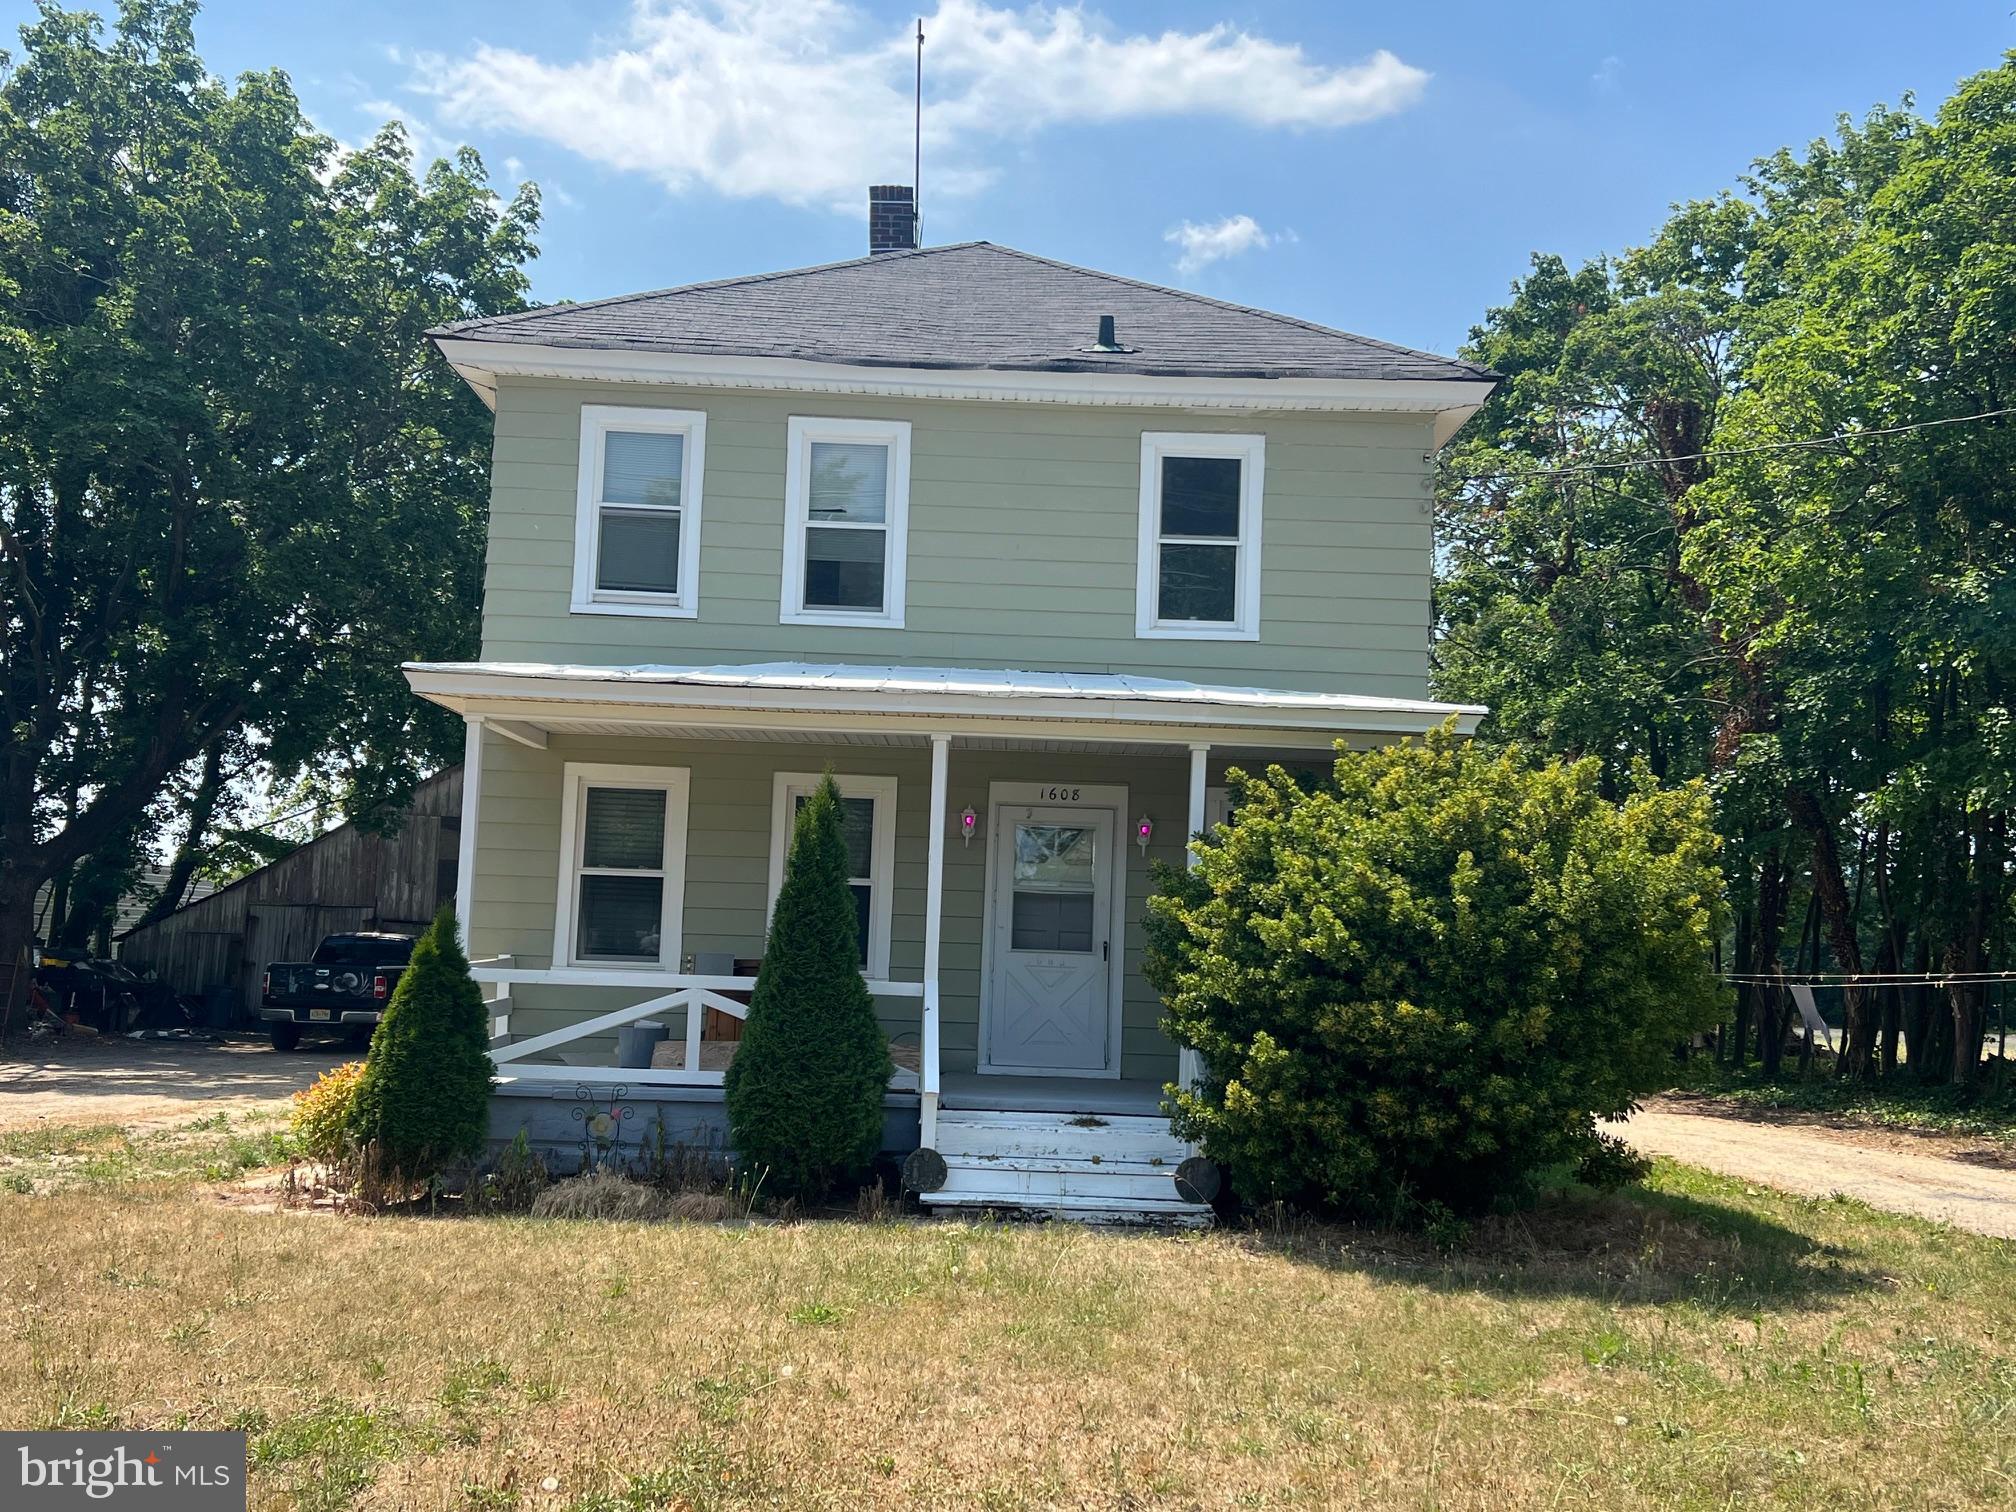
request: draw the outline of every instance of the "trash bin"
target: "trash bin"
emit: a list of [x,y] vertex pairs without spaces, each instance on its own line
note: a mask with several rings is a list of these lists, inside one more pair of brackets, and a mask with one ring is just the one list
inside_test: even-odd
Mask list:
[[659,1021],[641,1020],[617,1029],[617,1067],[624,1069],[643,1069],[650,1067],[655,1046],[667,1037],[667,1026]]

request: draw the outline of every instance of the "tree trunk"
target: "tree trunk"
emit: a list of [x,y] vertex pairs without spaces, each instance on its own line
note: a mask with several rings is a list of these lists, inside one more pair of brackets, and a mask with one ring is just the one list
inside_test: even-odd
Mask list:
[[190,805],[187,830],[157,897],[139,920],[139,924],[150,924],[173,912],[179,907],[204,853],[203,846],[223,788],[224,741],[220,739],[206,748],[202,771]]
[[1788,790],[1786,800],[1788,814],[1807,832],[1813,843],[1813,884],[1833,957],[1850,980],[1844,984],[1846,1042],[1839,1073],[1857,1080],[1873,1080],[1875,1065],[1875,1026],[1868,1010],[1867,993],[1852,979],[1860,977],[1863,969],[1850,898],[1844,877],[1836,828],[1812,793],[1797,788]]
[[11,1001],[13,1008],[0,1028],[0,1035],[11,1037],[18,1035],[26,1022],[27,980],[21,979],[32,975],[34,963],[34,899],[37,884],[17,874],[0,878],[0,1012],[4,1012]]
[[[1756,926],[1748,971],[1757,977],[1775,975],[1787,902],[1787,874],[1779,850],[1775,846],[1766,853],[1760,869]],[[1781,989],[1771,984],[1760,984],[1756,996],[1760,1058],[1765,1078],[1775,1078],[1781,1069],[1784,1038]]]

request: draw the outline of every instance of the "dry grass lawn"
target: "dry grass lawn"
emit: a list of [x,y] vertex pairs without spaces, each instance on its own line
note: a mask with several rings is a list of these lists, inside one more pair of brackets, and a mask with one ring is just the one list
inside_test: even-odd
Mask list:
[[337,1219],[241,1211],[178,1179],[0,1196],[0,1419],[8,1427],[243,1427],[251,1433],[256,1508],[1028,1507],[1963,1507],[2016,1501],[2016,1249],[1839,1202],[1803,1202],[1665,1165],[1644,1194],[1563,1204],[1475,1235],[1470,1251],[1446,1260],[1417,1241],[1347,1231],[1169,1237],[1055,1227],[833,1222],[747,1227],[512,1219]]

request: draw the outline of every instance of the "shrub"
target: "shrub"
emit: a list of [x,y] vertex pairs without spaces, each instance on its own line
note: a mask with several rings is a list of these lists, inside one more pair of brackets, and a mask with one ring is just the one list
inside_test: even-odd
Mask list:
[[533,1217],[630,1221],[654,1221],[673,1216],[674,1197],[656,1188],[630,1179],[607,1167],[548,1185],[533,1198],[530,1209]]
[[1628,1112],[1636,1095],[1669,1080],[1673,1046],[1717,1019],[1719,990],[1708,965],[1722,903],[1708,797],[1699,783],[1663,792],[1642,772],[1619,802],[1602,796],[1597,762],[1530,764],[1517,752],[1491,754],[1443,729],[1420,741],[1338,756],[1329,784],[1302,784],[1277,767],[1257,778],[1235,772],[1236,817],[1199,847],[1193,872],[1164,871],[1150,909],[1150,977],[1164,994],[1169,1031],[1206,1059],[1202,1086],[1176,1094],[1175,1127],[1231,1168],[1243,1194],[1380,1214],[1475,1210],[1522,1190],[1546,1166],[1602,1166],[1595,1121]]
[[294,1095],[289,1128],[297,1149],[308,1158],[324,1165],[333,1165],[353,1151],[350,1127],[357,1090],[366,1064],[360,1060],[339,1065],[319,1076],[313,1084]]
[[459,943],[453,910],[444,907],[418,942],[374,1035],[357,1092],[351,1130],[359,1146],[372,1150],[381,1165],[411,1181],[432,1181],[448,1165],[478,1155],[485,1140],[493,1067],[487,1050],[488,1028],[481,994]]
[[764,1173],[765,1191],[812,1201],[867,1171],[879,1147],[889,1066],[888,1046],[860,971],[855,904],[850,887],[839,794],[829,773],[797,815],[786,867],[740,1045],[726,1075],[725,1097],[732,1141],[746,1171]]

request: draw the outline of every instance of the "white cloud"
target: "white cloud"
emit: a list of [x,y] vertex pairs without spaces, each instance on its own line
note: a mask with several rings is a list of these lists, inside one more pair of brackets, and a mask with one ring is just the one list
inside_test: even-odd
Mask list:
[[1616,92],[1622,85],[1623,60],[1618,55],[1605,55],[1591,76],[1591,83],[1599,93],[1607,94]]
[[1194,273],[1217,261],[1252,251],[1263,250],[1282,241],[1295,240],[1293,233],[1277,234],[1266,231],[1248,214],[1229,215],[1217,221],[1202,224],[1185,221],[1167,232],[1164,239],[1180,248],[1176,266],[1180,273]]
[[[911,28],[874,26],[846,0],[634,0],[624,35],[574,62],[481,44],[465,56],[412,56],[414,86],[436,100],[435,114],[458,127],[506,130],[552,142],[612,169],[647,174],[675,192],[699,186],[733,196],[857,208],[869,182],[909,179],[913,48]],[[1275,42],[1222,24],[1202,31],[1120,36],[1087,11],[1037,5],[1017,10],[974,0],[944,0],[926,20],[924,131],[927,193],[965,193],[988,181],[988,146],[1057,125],[1204,115],[1261,128],[1316,129],[1355,125],[1405,108],[1419,98],[1429,76],[1382,49],[1359,62],[1336,65],[1311,60],[1296,44]]]

